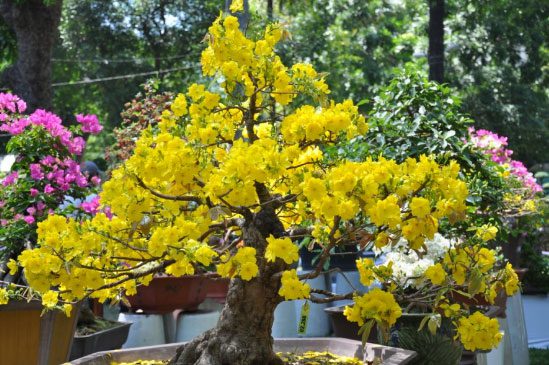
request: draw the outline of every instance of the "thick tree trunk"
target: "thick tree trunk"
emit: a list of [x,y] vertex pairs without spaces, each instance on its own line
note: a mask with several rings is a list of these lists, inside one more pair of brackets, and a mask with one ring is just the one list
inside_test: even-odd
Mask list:
[[248,282],[235,278],[231,283],[226,303],[218,323],[214,329],[210,330],[179,349],[177,354],[170,364],[185,365],[223,365],[282,364],[273,351],[273,341],[271,333],[275,308],[279,301],[277,293],[277,286],[266,284],[260,279],[254,279]]
[[429,80],[435,81],[439,83],[444,83],[444,4],[444,0],[429,0],[429,28],[428,32],[429,38],[428,59],[429,69]]
[[0,76],[0,84],[8,88],[21,97],[27,102],[28,110],[32,111],[37,108],[52,109],[51,64],[52,52],[56,38],[61,15],[62,0],[56,0],[50,5],[45,5],[43,0],[27,0],[19,2],[15,0],[0,0],[0,14],[4,20],[14,31],[17,39],[17,61]]
[[243,227],[243,239],[246,245],[258,249],[258,256],[259,276],[249,281],[245,281],[238,278],[232,280],[230,286],[226,302],[217,325],[214,329],[210,330],[178,349],[177,355],[173,358],[170,364],[175,365],[277,365],[282,363],[273,351],[273,340],[271,334],[275,307],[283,300],[278,294],[280,282],[271,278],[274,273],[286,268],[285,264],[281,263],[267,266],[263,258],[266,245],[265,239],[266,235],[280,233],[279,220],[272,221],[274,211],[264,214],[258,213],[254,219],[254,223]]

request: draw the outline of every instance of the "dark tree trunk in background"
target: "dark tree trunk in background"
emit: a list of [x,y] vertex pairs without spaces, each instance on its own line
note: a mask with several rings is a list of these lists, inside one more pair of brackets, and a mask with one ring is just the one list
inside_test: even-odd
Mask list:
[[[240,26],[240,31],[245,32],[250,19],[249,5],[249,1],[248,0],[244,0],[243,3],[243,11],[237,13],[232,15],[236,16],[239,22]],[[225,0],[225,11],[230,14],[230,9],[229,9],[232,2],[232,0]]]
[[267,0],[267,16],[269,20],[273,20],[273,0]]
[[26,0],[22,1],[10,0],[0,0],[0,14],[8,26],[14,30],[17,42],[17,61],[0,75],[0,84],[4,87],[9,88],[27,102],[29,112],[39,108],[52,109],[51,62],[53,47],[57,37],[61,14],[62,0],[52,1],[50,5],[45,5],[43,0]]
[[444,8],[445,0],[429,0],[429,27],[428,31],[429,39],[428,57],[429,71],[429,80],[435,81],[439,83],[444,83]]

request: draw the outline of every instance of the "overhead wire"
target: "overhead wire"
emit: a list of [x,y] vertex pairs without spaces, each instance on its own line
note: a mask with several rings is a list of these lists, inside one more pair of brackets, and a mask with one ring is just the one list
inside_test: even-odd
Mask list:
[[160,74],[172,73],[173,72],[198,68],[201,66],[197,65],[195,66],[179,67],[175,68],[145,72],[123,75],[119,75],[107,77],[92,79],[86,79],[75,81],[61,82],[52,84],[52,87],[77,85],[97,83],[102,82],[115,80],[132,78],[151,75]]
[[184,55],[178,55],[163,57],[156,58],[156,57],[130,58],[124,59],[105,59],[101,58],[91,59],[74,59],[56,58],[52,58],[53,62],[78,63],[102,63],[106,64],[111,63],[140,63],[145,61],[164,60],[178,59],[188,57],[188,53]]

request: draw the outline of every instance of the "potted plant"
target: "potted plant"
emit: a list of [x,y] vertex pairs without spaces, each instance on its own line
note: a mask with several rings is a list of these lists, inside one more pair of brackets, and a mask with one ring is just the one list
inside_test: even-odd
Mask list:
[[[17,260],[29,250],[37,248],[37,225],[55,211],[62,216],[84,212],[82,207],[65,204],[65,208],[59,208],[69,198],[83,201],[99,182],[98,178],[89,179],[84,174],[77,159],[82,153],[85,146],[84,139],[76,134],[98,133],[101,129],[96,117],[89,115],[76,115],[78,125],[68,129],[62,126],[61,119],[52,113],[39,109],[30,114],[25,114],[26,103],[15,95],[0,93],[0,131],[11,136],[6,150],[15,156],[15,161],[7,175],[1,180],[0,199],[0,300],[1,326],[12,330],[0,335],[1,346],[9,346],[1,353],[20,357],[12,363],[35,363],[39,364],[58,363],[67,360],[75,324],[75,316],[68,318],[57,312],[43,312],[58,305],[58,291],[43,291],[42,305],[38,293],[28,288],[24,272],[20,270]],[[63,306],[68,315],[73,310],[73,305],[69,299]],[[27,325],[12,325],[15,319]],[[17,341],[13,339],[25,339],[29,342]]]
[[[180,347],[172,359],[173,364],[229,363],[234,364],[275,364],[280,362],[274,351],[271,329],[275,307],[283,301],[301,299],[317,303],[353,298],[356,303],[350,318],[370,324],[375,320],[388,329],[402,313],[395,298],[398,288],[389,285],[362,295],[352,292],[337,295],[330,291],[312,288],[307,282],[320,274],[333,249],[359,234],[381,247],[390,244],[402,235],[410,239],[410,249],[420,250],[423,239],[434,236],[441,221],[450,224],[465,218],[466,185],[459,177],[459,166],[455,163],[443,164],[425,156],[403,163],[382,159],[355,160],[338,157],[328,151],[336,150],[367,129],[366,121],[351,100],[337,103],[328,100],[329,90],[322,76],[306,63],[285,67],[273,48],[286,35],[280,24],[272,24],[249,40],[240,30],[237,17],[222,13],[211,26],[207,46],[202,55],[203,72],[218,86],[209,90],[204,84],[192,84],[186,93],[178,94],[155,128],[144,130],[136,144],[134,154],[112,173],[101,194],[101,202],[113,215],[99,213],[90,219],[66,218],[53,215],[39,225],[39,248],[31,250],[20,262],[26,271],[29,284],[44,291],[40,284],[46,281],[48,288],[63,285],[65,298],[78,299],[86,297],[117,298],[134,295],[139,284],[146,285],[159,273],[175,276],[194,275],[200,266],[216,265],[218,275],[231,279],[226,301],[217,326]],[[298,259],[297,239],[309,237],[323,247],[317,265],[311,272],[299,276],[293,266]],[[470,246],[455,248],[444,270],[449,270],[448,282],[454,281],[453,258],[470,253],[474,259],[481,253],[476,241],[470,241]],[[454,317],[465,329],[474,320],[487,321],[480,313],[472,318],[460,310]],[[370,279],[368,262],[361,260],[356,264],[361,274]],[[387,279],[391,270],[387,267],[372,269],[380,278]],[[300,318],[301,328],[309,321],[305,305]],[[494,279],[494,284],[506,284],[506,271]],[[475,330],[459,334],[462,340],[468,343]],[[439,290],[433,276],[429,295]],[[232,11],[242,10],[236,0],[231,7]],[[465,263],[478,270],[475,259]],[[73,280],[74,271],[86,280]],[[58,258],[63,265],[54,266]]]
[[76,330],[72,344],[69,359],[72,360],[97,352],[117,349],[121,348],[127,339],[131,323],[117,322],[103,319],[94,315],[92,311],[84,306],[79,312]]
[[133,311],[140,309],[147,313],[159,313],[163,314],[177,310],[192,311],[196,311],[208,294],[209,278],[203,275],[187,275],[178,277],[168,276],[155,276],[148,285],[139,287],[135,295],[128,296],[128,301]]

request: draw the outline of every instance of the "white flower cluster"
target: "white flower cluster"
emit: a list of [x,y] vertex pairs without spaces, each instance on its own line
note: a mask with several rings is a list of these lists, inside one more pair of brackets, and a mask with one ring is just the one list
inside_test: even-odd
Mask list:
[[419,254],[409,248],[407,241],[402,238],[393,246],[389,245],[385,246],[381,250],[375,249],[377,255],[384,255],[386,263],[393,262],[393,277],[397,280],[399,284],[405,287],[417,287],[422,283],[422,279],[417,279],[422,276],[426,269],[440,260],[455,243],[437,233],[432,240],[426,240],[425,245],[428,250],[420,249]]

